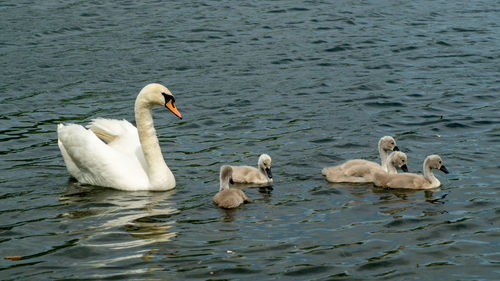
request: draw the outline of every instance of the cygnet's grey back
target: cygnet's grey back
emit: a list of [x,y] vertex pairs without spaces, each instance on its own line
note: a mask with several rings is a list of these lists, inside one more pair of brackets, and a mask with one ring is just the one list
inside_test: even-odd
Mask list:
[[233,170],[231,166],[225,165],[220,168],[220,189],[218,193],[214,196],[213,201],[216,205],[222,208],[235,208],[244,203],[245,202],[250,202],[246,196],[242,190],[235,188],[229,188],[229,184],[232,183],[232,174]]
[[258,167],[244,166],[231,166],[233,169],[233,173],[232,177],[235,183],[240,183],[267,184],[273,182],[271,170],[271,159],[269,155],[265,154],[260,154],[258,162]]
[[235,208],[246,202],[250,202],[242,190],[235,188],[228,188],[230,189],[225,189],[220,191],[214,196],[213,200],[216,205],[222,208],[226,208],[227,209],[231,208]]

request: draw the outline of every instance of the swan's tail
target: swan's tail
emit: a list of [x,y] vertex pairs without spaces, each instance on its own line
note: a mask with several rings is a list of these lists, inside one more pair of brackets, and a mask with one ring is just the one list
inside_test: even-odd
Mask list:
[[341,170],[340,166],[333,166],[331,167],[327,167],[322,169],[322,175],[326,177],[327,180],[333,182],[337,182],[337,178],[345,176],[343,174],[342,168]]
[[62,141],[61,140],[61,134],[65,134],[64,130],[66,130],[65,126],[62,124],[58,124],[57,128],[58,136],[58,146],[62,155],[68,171],[72,177],[81,173],[79,168],[78,167],[74,162],[74,161],[68,153]]
[[339,166],[334,166],[330,167],[326,167],[322,169],[322,175],[327,176],[329,176],[331,174],[336,174],[340,172],[341,172],[341,170]]
[[325,176],[326,176],[327,170],[326,169],[328,168],[323,168],[322,171],[322,175]]

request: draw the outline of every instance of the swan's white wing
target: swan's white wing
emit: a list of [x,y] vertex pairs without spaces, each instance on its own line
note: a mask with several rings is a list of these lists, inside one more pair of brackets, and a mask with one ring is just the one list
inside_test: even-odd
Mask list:
[[[61,124],[58,127],[58,142],[69,172],[74,177],[80,182],[95,185],[111,187],[124,190],[135,190],[147,188],[149,185],[149,179],[141,163],[135,155],[122,151],[127,150],[124,144],[116,144],[119,149],[106,144],[102,141],[91,131],[79,125],[71,124],[65,126]],[[116,137],[112,142],[118,141],[121,137],[123,142],[134,143],[133,138],[120,136]]]
[[137,135],[137,131],[135,127],[131,123],[126,120],[122,120],[99,118],[91,119],[91,123],[86,127],[89,129],[97,136],[108,144],[114,141],[118,138],[126,136],[131,132]]
[[115,149],[138,159],[145,170],[148,169],[147,168],[139,138],[138,132],[135,126],[126,120],[106,119],[102,118],[92,119],[91,123],[86,127],[89,129],[98,137],[107,143],[111,147]]

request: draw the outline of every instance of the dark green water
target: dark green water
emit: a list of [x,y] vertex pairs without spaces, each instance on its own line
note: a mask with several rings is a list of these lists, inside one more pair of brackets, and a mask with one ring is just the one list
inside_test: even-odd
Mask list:
[[[499,192],[500,122],[500,13],[498,1],[477,1],[207,1],[117,1],[109,2],[73,1],[3,1],[0,5],[0,270],[1,280],[104,280],[108,279],[139,280],[225,279],[234,280],[497,280],[500,275]],[[61,122],[84,124],[96,116],[133,120],[133,102],[138,91],[149,82],[162,82],[174,93],[183,121],[161,109],[155,110],[155,123],[166,162],[176,176],[177,188],[169,192],[123,192],[97,187],[80,185],[70,180],[57,146],[56,125]],[[400,148],[408,154],[410,172],[420,172],[423,159],[429,154],[440,153],[451,174],[436,173],[443,187],[435,192],[386,190],[367,185],[329,184],[321,177],[321,168],[353,158],[377,159],[376,142],[382,135],[394,135]],[[272,191],[244,189],[253,202],[230,212],[216,208],[211,201],[218,188],[218,167],[227,163],[255,165],[260,152],[272,155],[275,180]],[[19,256],[20,260],[7,260],[5,256]]]

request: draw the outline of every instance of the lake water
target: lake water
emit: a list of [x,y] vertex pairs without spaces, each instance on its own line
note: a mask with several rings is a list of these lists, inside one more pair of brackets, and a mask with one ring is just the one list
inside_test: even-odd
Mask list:
[[[108,1],[6,1],[0,3],[0,130],[0,280],[109,280],[113,279],[154,280],[207,279],[224,280],[498,280],[500,273],[500,172],[500,23],[499,1]],[[176,104],[185,119],[179,120],[163,108],[154,110],[157,131],[166,162],[177,178],[177,189],[167,192],[125,192],[79,184],[70,179],[57,146],[56,126],[59,122],[85,124],[97,116],[134,121],[133,105],[137,92],[150,81],[165,84],[176,97]],[[353,158],[378,159],[376,143],[383,135],[394,135],[401,150],[407,152],[409,171],[421,173],[423,159],[430,154],[439,153],[451,174],[436,173],[443,187],[432,192],[377,189],[371,185],[329,184],[322,178],[321,169]],[[271,189],[245,188],[246,194],[253,202],[231,211],[216,208],[211,201],[218,188],[218,171],[222,164],[255,165],[260,152],[272,155],[275,181]]]

